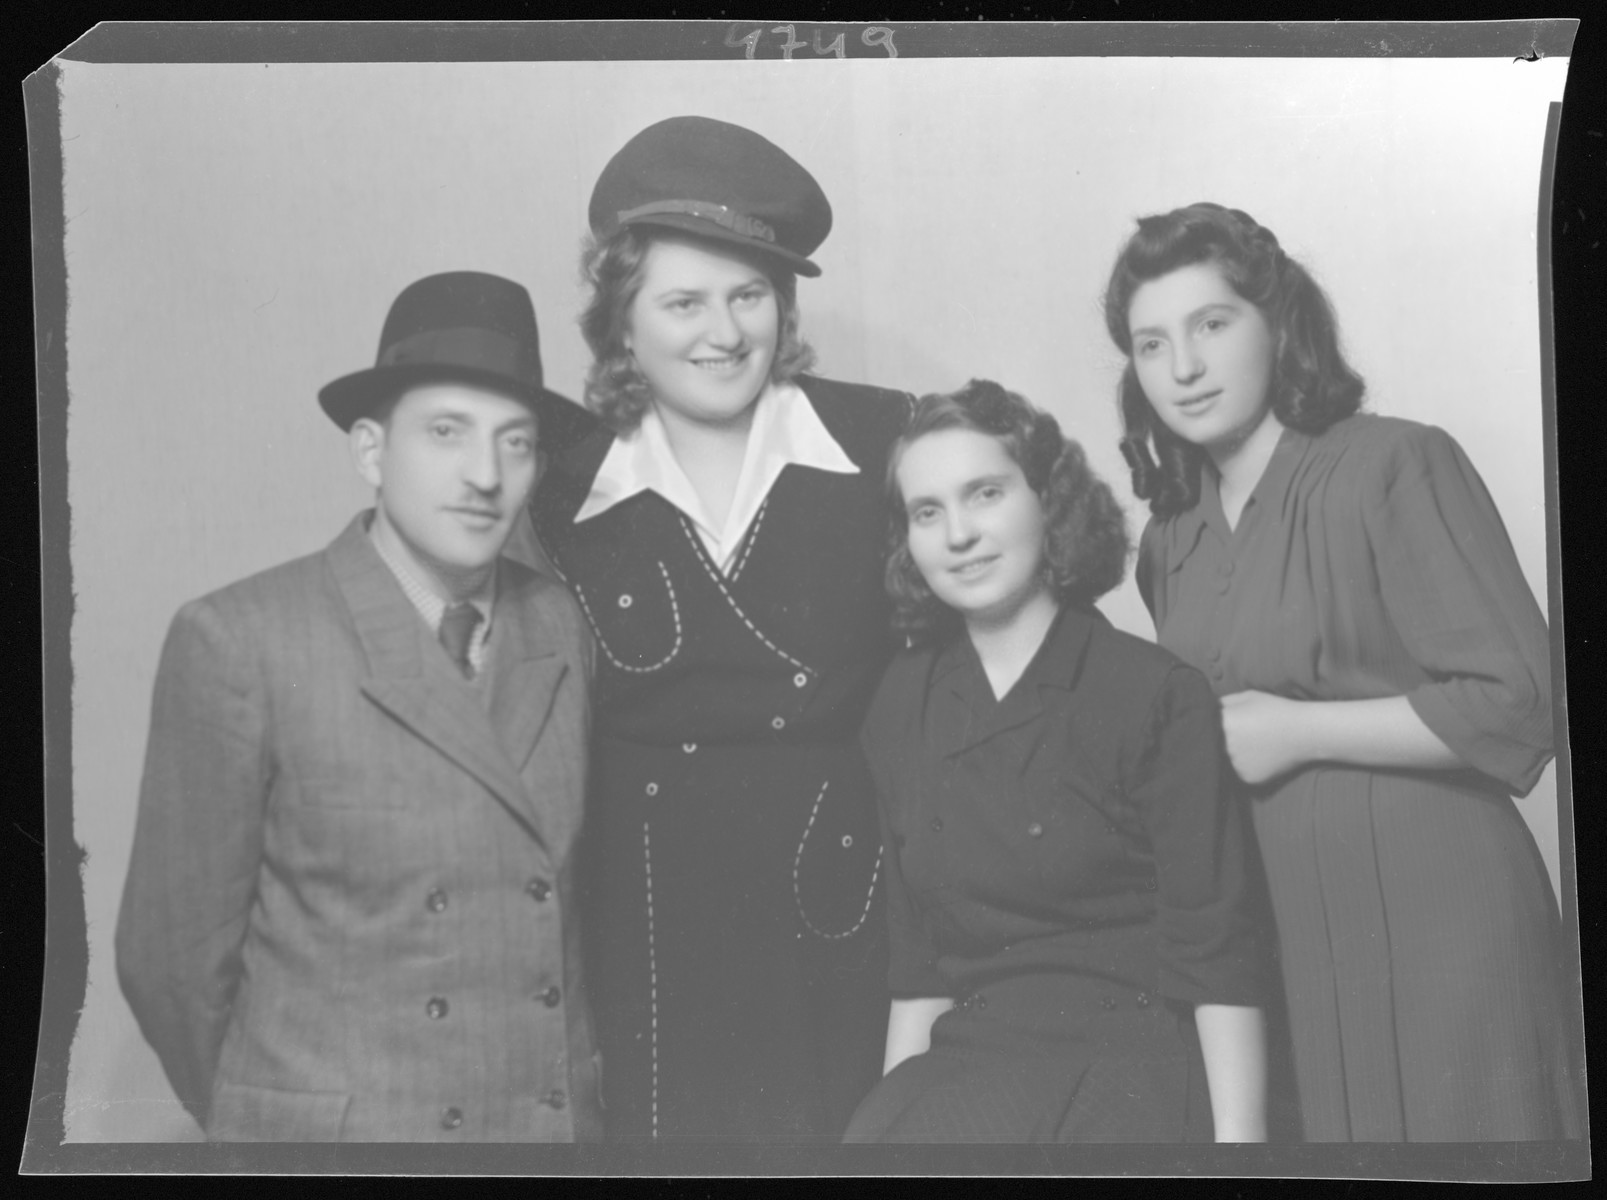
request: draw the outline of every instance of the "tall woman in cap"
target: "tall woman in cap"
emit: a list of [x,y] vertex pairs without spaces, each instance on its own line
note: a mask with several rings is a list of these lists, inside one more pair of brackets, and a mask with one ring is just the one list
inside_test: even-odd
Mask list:
[[877,819],[857,735],[871,692],[892,651],[882,573],[880,484],[889,447],[907,419],[910,396],[804,376],[812,355],[800,338],[795,278],[820,274],[809,257],[831,228],[831,207],[813,177],[782,150],[748,129],[694,116],[649,126],[606,165],[591,198],[584,270],[594,292],[581,324],[595,358],[585,394],[593,417],[543,429],[552,464],[533,502],[534,527],[546,553],[570,584],[598,639],[594,780],[589,812],[589,963],[597,994],[606,1115],[613,1138],[836,1138],[879,1072],[887,1001]]

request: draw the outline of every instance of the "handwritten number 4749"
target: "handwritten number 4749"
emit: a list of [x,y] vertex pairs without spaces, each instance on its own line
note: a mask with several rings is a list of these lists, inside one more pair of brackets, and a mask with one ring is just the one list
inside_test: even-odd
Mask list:
[[[840,59],[846,57],[845,34],[840,32],[830,44],[822,45],[822,30],[813,30],[812,42],[797,41],[794,24],[786,24],[772,28],[768,32],[785,35],[786,39],[780,47],[784,60],[792,60],[794,49],[811,47],[815,55],[831,54]],[[860,40],[865,46],[881,46],[889,58],[897,58],[897,51],[893,41],[893,29],[883,26],[867,26],[861,31]],[[745,58],[753,59],[759,42],[766,30],[757,27],[741,37],[737,37],[739,26],[733,25],[726,35],[725,44],[732,47],[746,45]]]

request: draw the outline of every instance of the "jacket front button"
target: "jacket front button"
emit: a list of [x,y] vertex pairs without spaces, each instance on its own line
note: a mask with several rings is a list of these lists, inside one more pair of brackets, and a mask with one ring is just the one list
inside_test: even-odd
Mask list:
[[447,1015],[449,1008],[447,1000],[441,997],[431,997],[427,1003],[426,1008],[426,1015],[433,1020],[441,1020]]
[[442,1113],[440,1119],[441,1129],[452,1130],[459,1128],[463,1121],[463,1115],[460,1109],[456,1107],[447,1107]]
[[697,749],[696,743],[692,742],[687,742],[682,745],[683,752],[689,754],[695,753]]
[[440,889],[433,889],[426,895],[426,906],[431,913],[440,913],[448,907],[448,899],[446,893]]
[[561,994],[560,989],[556,986],[551,986],[543,992],[538,995],[541,1000],[548,1008],[553,1008],[559,1005],[561,998]]
[[551,885],[543,879],[536,878],[529,881],[526,887],[527,894],[531,896],[536,902],[544,902],[551,893]]
[[622,594],[618,599],[618,607],[622,609],[627,609],[631,607],[633,602],[633,597],[629,594]]
[[1035,839],[1041,837],[1044,831],[1041,823],[1037,822],[1032,822],[1027,829],[1028,836]]
[[646,786],[645,791],[648,796],[657,796],[659,789],[657,782],[649,782]]
[[786,724],[785,718],[780,716],[775,716],[771,722],[772,728],[778,731],[782,730]]
[[545,1099],[545,1102],[553,1108],[559,1110],[564,1109],[567,1105],[567,1096],[565,1092],[559,1089],[553,1089]]
[[802,688],[806,686],[808,682],[808,676],[805,672],[800,672],[795,675],[793,681],[796,688]]

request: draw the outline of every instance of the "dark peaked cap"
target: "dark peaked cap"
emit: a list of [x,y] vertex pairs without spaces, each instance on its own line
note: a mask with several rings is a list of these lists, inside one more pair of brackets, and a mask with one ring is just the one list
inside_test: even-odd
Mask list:
[[681,116],[663,120],[639,132],[616,153],[600,174],[587,213],[594,234],[606,238],[623,226],[650,225],[738,245],[775,259],[792,272],[814,277],[821,271],[808,257],[826,238],[832,223],[831,205],[812,175],[777,145],[741,126],[697,116]]

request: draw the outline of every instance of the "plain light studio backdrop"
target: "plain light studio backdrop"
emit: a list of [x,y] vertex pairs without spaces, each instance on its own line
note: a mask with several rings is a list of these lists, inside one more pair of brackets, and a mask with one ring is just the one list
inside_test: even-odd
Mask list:
[[[728,62],[294,65],[62,65],[70,413],[74,833],[87,855],[88,986],[70,1065],[65,1121],[69,1142],[196,1139],[116,986],[111,940],[130,846],[154,674],[167,623],[181,602],[272,564],[322,548],[369,499],[314,395],[323,382],[371,363],[387,306],[404,284],[435,271],[476,268],[518,278],[535,296],[549,386],[578,398],[587,356],[574,321],[582,301],[576,261],[591,186],[604,162],[632,133],[665,116],[694,112],[751,126],[787,149],[817,176],[835,208],[835,228],[816,258],[825,274],[800,286],[804,326],[827,376],[927,392],[990,376],[1054,411],[1126,502],[1135,536],[1144,519],[1120,460],[1113,394],[1122,361],[1104,333],[1098,301],[1114,255],[1137,216],[1205,198],[1247,209],[1327,286],[1374,411],[1440,424],[1462,443],[1490,486],[1542,608],[1548,591],[1536,264],[1537,195],[1547,104],[1562,97],[1567,60],[983,59]],[[1554,769],[1522,805],[1556,883],[1559,873]],[[1101,605],[1116,624],[1150,638],[1153,629],[1130,581]]]

